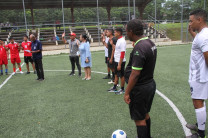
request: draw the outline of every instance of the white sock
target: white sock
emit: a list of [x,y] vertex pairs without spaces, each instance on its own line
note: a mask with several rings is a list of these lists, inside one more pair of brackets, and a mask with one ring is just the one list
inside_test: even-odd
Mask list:
[[206,118],[206,110],[205,105],[204,107],[197,109],[195,109],[198,126],[198,129],[201,130],[205,130]]

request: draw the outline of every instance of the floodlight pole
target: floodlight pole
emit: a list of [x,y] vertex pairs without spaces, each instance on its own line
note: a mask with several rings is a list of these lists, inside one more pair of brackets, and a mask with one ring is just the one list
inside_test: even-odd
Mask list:
[[181,11],[181,40],[183,43],[183,0],[182,0]]
[[27,36],[27,28],[28,30],[27,25],[26,14],[25,9],[25,5],[24,0],[22,0],[23,4],[24,15],[25,21],[26,34]]
[[206,8],[206,0],[204,0],[204,11]]
[[99,29],[100,29],[99,16],[99,4],[98,0],[97,1],[97,13],[98,27],[98,35],[99,45],[100,47],[100,33]]
[[[66,35],[65,32],[65,24],[64,11],[64,4],[63,0],[62,1],[62,9],[63,21],[64,34]],[[66,39],[65,35],[64,38],[65,39]],[[66,49],[66,45],[65,43],[65,47]]]
[[130,15],[131,17],[130,12],[130,0],[128,0],[128,9],[129,19],[130,22],[131,18]]
[[133,0],[134,10],[134,20],[136,17],[136,11],[135,6],[136,8],[135,4],[135,0]]
[[155,34],[154,32],[155,36],[155,43],[156,41],[156,30],[157,18],[157,1],[155,0],[155,22],[154,20],[155,24]]

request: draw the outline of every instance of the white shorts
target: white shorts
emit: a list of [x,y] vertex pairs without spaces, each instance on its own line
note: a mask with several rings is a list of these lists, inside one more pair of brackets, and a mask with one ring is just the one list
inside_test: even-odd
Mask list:
[[208,82],[201,82],[191,81],[193,82],[189,82],[190,86],[191,94],[192,99],[204,99],[204,100],[208,99]]

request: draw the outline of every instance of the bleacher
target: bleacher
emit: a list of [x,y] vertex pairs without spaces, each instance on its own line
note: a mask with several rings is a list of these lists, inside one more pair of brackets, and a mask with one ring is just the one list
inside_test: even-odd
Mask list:
[[[56,30],[55,28],[53,29],[46,30],[40,29],[36,29],[38,30],[37,32],[39,35],[38,39],[42,42],[43,45],[58,45],[63,44],[62,39],[62,35],[64,31],[63,29],[61,30]],[[84,25],[83,28],[70,27],[66,28],[65,32],[66,34],[65,36],[66,40],[70,39],[69,34],[69,33],[73,32],[76,33],[78,39],[81,34],[87,34],[89,38],[90,38],[92,43],[99,42],[99,37],[101,42],[102,41],[100,36],[103,31],[106,28],[103,28],[99,29],[99,31],[100,35],[98,36],[98,28],[96,27],[93,28],[91,27],[86,28]],[[164,32],[156,30],[152,27],[146,26],[144,29],[144,35],[150,38],[151,39],[157,38],[158,39],[163,38],[167,38]],[[9,35],[13,36],[14,40],[19,43],[21,43],[23,40],[23,36],[27,33],[23,32],[0,32],[0,38],[1,38],[5,41],[7,41],[7,39],[9,36]],[[128,38],[126,34],[125,26],[122,27],[123,31],[123,36],[125,36],[125,39],[128,40]],[[56,39],[55,34],[58,36],[59,40]],[[155,35],[155,31],[156,31],[156,37]]]

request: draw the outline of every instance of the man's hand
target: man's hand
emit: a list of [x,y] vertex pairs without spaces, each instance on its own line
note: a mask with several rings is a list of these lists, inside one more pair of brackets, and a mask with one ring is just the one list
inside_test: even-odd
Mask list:
[[109,62],[111,65],[113,62],[113,60],[111,58]]
[[79,44],[78,40],[76,41],[78,46],[79,46]]
[[117,68],[118,71],[122,70],[121,69],[121,65],[118,65]]
[[188,30],[192,37],[194,38],[196,35],[196,34],[190,25],[189,26]]
[[65,37],[65,33],[63,33],[62,36],[63,39]]
[[131,102],[129,94],[125,94],[124,96],[124,100],[127,104],[131,104],[129,103]]
[[103,42],[104,44],[105,42],[105,38],[104,36],[102,40]]

